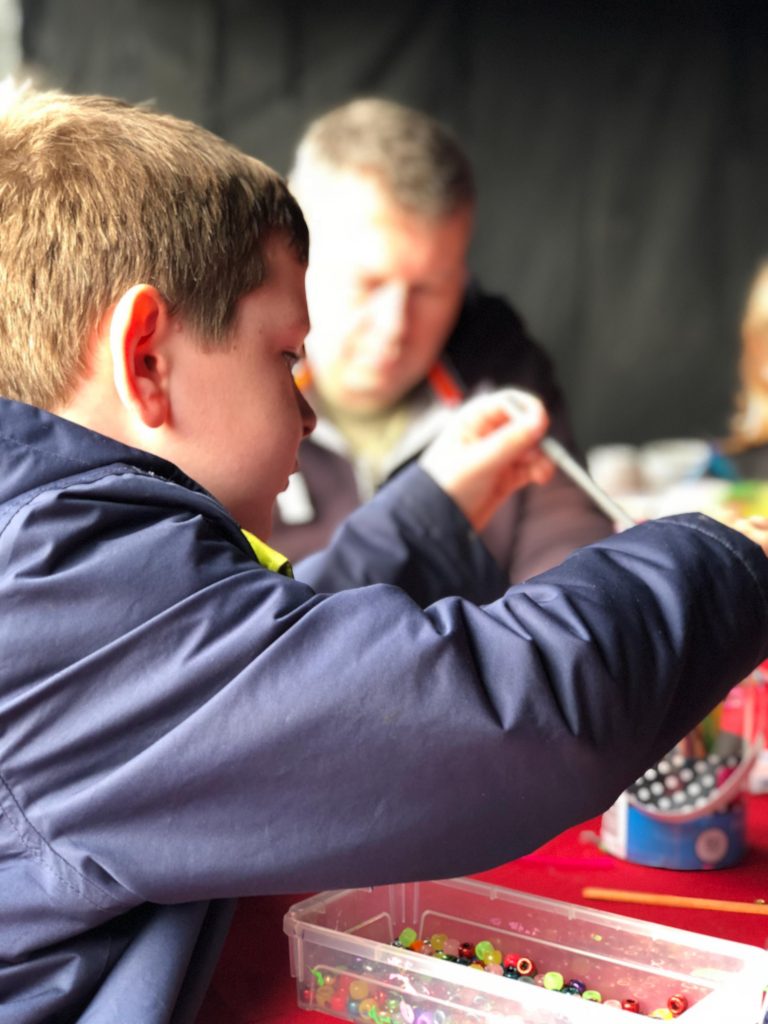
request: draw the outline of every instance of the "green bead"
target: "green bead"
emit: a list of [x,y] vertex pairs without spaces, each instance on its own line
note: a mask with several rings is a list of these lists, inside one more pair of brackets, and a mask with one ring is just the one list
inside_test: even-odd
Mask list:
[[548,971],[543,978],[543,986],[547,989],[557,991],[563,990],[564,982],[564,978],[562,974],[556,971]]
[[405,927],[398,936],[398,940],[403,947],[408,948],[417,940],[418,936],[416,932],[413,928]]
[[494,950],[493,944],[487,940],[482,940],[475,945],[475,955],[479,960],[484,961]]
[[587,990],[583,992],[582,997],[584,999],[597,1002],[602,1002],[602,997],[600,993],[594,990]]

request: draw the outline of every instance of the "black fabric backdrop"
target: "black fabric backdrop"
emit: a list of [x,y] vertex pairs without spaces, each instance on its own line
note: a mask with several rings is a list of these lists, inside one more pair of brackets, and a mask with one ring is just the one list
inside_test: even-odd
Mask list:
[[723,433],[734,387],[738,321],[746,284],[759,257],[768,252],[768,5],[710,0],[572,0],[473,0],[258,0],[24,0],[24,53],[40,80],[77,92],[100,91],[135,100],[154,99],[160,108],[197,120],[286,172],[294,142],[308,118],[357,94],[388,96],[428,110],[457,129],[476,165],[481,201],[472,264],[485,285],[509,296],[557,362],[582,444]]

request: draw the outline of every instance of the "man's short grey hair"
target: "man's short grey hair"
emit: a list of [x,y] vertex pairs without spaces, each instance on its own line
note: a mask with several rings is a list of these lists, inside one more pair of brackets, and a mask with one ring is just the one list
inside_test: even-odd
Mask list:
[[335,108],[310,123],[298,146],[293,169],[288,177],[300,187],[302,182],[311,186],[313,172],[324,167],[336,171],[358,171],[375,174],[397,205],[428,217],[447,216],[475,201],[474,178],[470,162],[454,135],[447,127],[425,113],[388,100],[362,97]]

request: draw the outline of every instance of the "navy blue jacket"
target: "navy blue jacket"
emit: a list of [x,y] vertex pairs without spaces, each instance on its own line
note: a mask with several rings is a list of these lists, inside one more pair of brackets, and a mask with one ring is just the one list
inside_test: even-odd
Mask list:
[[[768,561],[753,543],[700,515],[650,523],[576,553],[558,567],[483,606],[437,594],[473,585],[478,599],[488,599],[499,586],[498,573],[458,511],[415,466],[396,478],[339,535],[327,555],[305,569],[315,588],[262,569],[227,512],[173,466],[32,408],[0,401],[0,1022],[161,1024],[191,1020],[226,925],[229,898],[247,894],[302,891],[476,872],[524,853],[567,826],[599,812],[768,653]],[[402,582],[413,594],[385,583],[353,590],[364,565],[371,577]]]

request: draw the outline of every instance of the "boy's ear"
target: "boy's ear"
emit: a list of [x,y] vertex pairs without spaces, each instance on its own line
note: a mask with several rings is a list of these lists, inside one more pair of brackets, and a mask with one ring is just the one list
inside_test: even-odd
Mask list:
[[170,410],[168,381],[169,363],[168,341],[170,317],[166,300],[155,287],[139,283],[124,293],[114,307],[109,324],[109,340],[114,384],[119,398],[126,410],[139,417],[144,426],[155,429],[168,421]]

